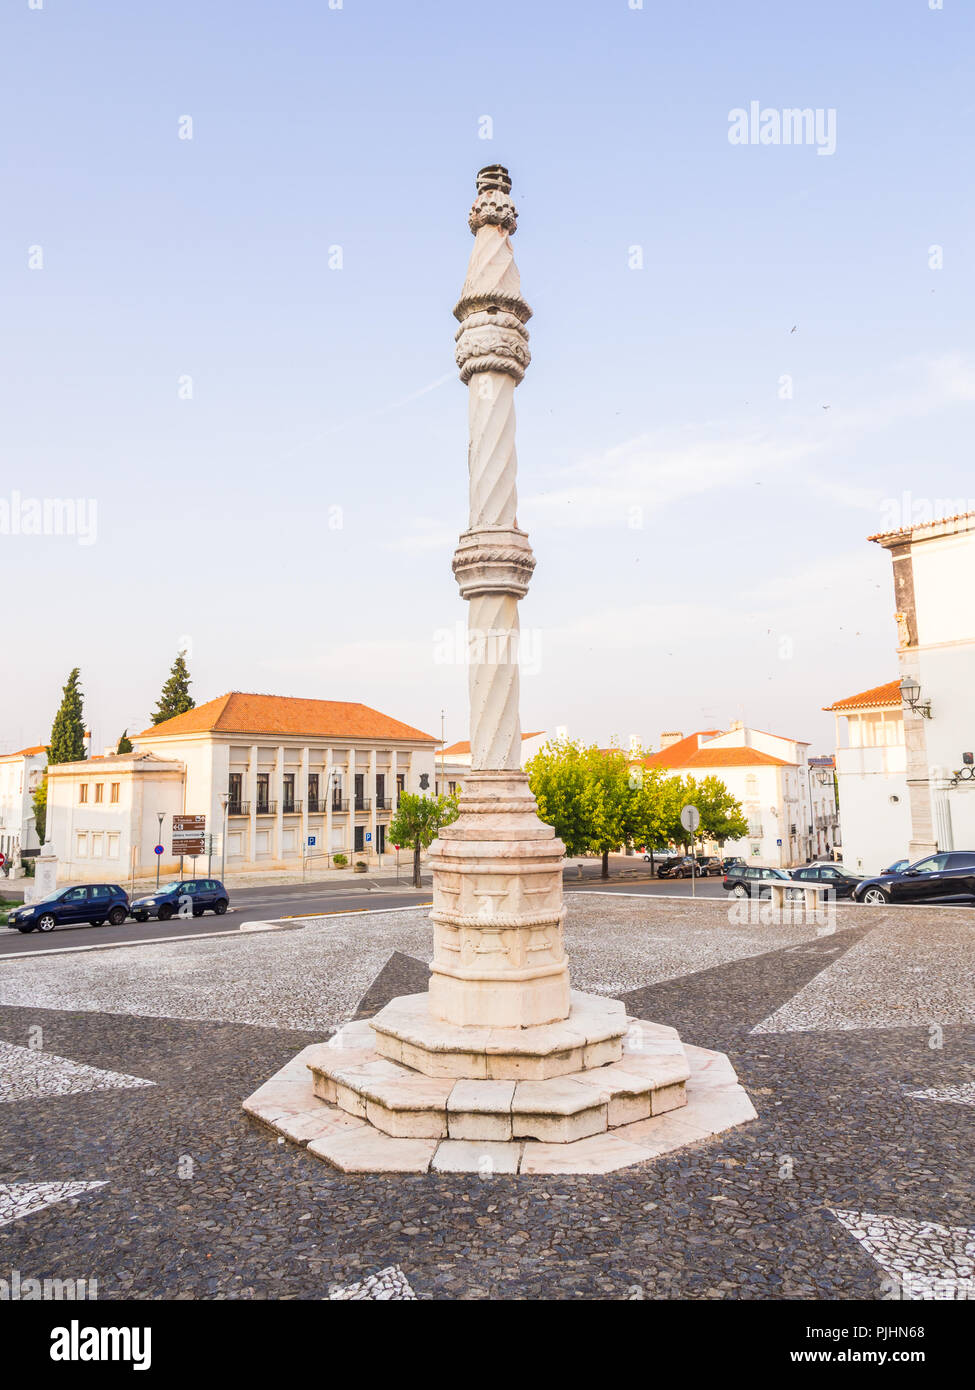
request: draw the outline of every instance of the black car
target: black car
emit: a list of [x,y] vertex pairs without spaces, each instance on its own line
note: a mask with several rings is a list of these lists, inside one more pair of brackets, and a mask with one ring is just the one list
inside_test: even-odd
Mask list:
[[24,933],[34,931],[51,932],[56,926],[85,923],[100,926],[107,921],[116,926],[125,922],[129,914],[128,896],[118,884],[89,884],[56,890],[35,903],[14,909],[8,916],[7,925]]
[[726,874],[739,867],[744,867],[744,860],[739,856],[726,856],[721,862],[723,872]]
[[773,880],[788,880],[790,875],[782,869],[752,866],[740,863],[731,867],[723,881],[723,888],[739,898],[751,897],[754,892],[757,897],[769,897],[771,891],[767,884]]
[[151,916],[165,922],[177,915],[199,917],[209,909],[219,916],[227,912],[229,899],[227,891],[221,881],[205,878],[193,880],[179,880],[163,885],[159,890],[133,900],[130,906],[131,913],[139,922],[146,922]]
[[854,890],[853,896],[855,901],[872,905],[889,903],[950,902],[969,902],[975,900],[975,851],[945,851],[923,858],[900,872],[888,873],[861,880]]
[[724,873],[723,861],[715,856],[709,856],[701,855],[696,857],[697,868],[697,872],[701,877],[714,876],[718,876]]
[[656,872],[658,878],[688,878],[698,872],[695,860],[689,856],[671,856],[658,866]]
[[836,898],[845,898],[852,897],[855,889],[863,880],[863,876],[847,872],[842,865],[831,863],[814,863],[791,871],[792,880],[815,884],[824,888],[833,890]]

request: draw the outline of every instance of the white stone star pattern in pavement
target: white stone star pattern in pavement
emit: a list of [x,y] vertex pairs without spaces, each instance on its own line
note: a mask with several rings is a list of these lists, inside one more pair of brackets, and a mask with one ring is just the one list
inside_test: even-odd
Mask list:
[[889,1277],[886,1297],[910,1300],[975,1300],[975,1230],[865,1212],[835,1209],[833,1213]]
[[975,1082],[967,1082],[938,1088],[934,1087],[906,1092],[908,1098],[952,1103],[971,1106],[975,1105]]
[[0,1041],[0,1103],[38,1099],[103,1090],[153,1086],[154,1082],[125,1074],[101,1069],[38,1050]]
[[60,1202],[80,1196],[91,1190],[106,1186],[105,1181],[76,1181],[72,1182],[47,1182],[0,1184],[0,1226],[6,1225]]
[[[890,922],[880,925],[821,971],[783,1005],[752,1029],[753,1034],[844,1031],[967,1024],[975,1011],[975,980],[970,969],[971,931],[965,912],[945,917],[935,940],[907,923]],[[863,989],[863,980],[871,980],[871,990]]]
[[416,1301],[416,1296],[401,1268],[397,1264],[385,1268],[361,1281],[332,1290],[329,1295],[331,1301],[361,1300],[388,1301],[392,1300],[407,1301]]

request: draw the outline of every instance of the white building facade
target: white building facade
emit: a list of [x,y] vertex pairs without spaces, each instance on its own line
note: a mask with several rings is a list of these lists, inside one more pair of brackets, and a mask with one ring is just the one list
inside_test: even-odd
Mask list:
[[184,866],[184,871],[216,873],[223,864],[227,873],[295,869],[323,864],[337,854],[368,863],[388,849],[386,831],[401,793],[434,794],[435,739],[364,705],[233,692],[132,737],[134,754],[58,766],[49,782],[50,835],[59,859],[59,880],[98,880],[109,863],[119,863],[131,878],[156,873],[155,844],[163,843],[160,873],[178,873],[179,860],[172,850],[172,815],[204,815],[208,859]]
[[746,862],[765,867],[793,867],[814,859],[833,858],[841,837],[832,769],[809,766],[807,742],[750,728],[736,720],[727,731],[705,730],[686,736],[673,732],[661,736],[662,750],[643,759],[645,765],[700,779],[715,775],[741,805],[750,830],[744,839],[725,841],[723,853],[740,855]]
[[898,677],[886,685],[830,705],[837,717],[837,763],[844,828],[852,833],[850,865],[875,874],[899,858],[917,859],[941,850],[975,850],[975,604],[975,512],[871,537],[891,554],[898,639]]
[[20,854],[36,854],[40,845],[35,826],[33,796],[42,782],[47,762],[47,748],[39,745],[0,756],[0,849],[8,865]]

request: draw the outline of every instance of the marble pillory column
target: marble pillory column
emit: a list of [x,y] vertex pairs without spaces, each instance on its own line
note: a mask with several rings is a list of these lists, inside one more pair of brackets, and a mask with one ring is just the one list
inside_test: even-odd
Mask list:
[[452,561],[461,594],[468,602],[471,773],[464,781],[458,821],[443,830],[430,855],[433,877],[435,948],[430,989],[430,1013],[454,1024],[523,1027],[566,1019],[570,1008],[569,976],[562,938],[562,844],[539,818],[521,763],[519,704],[519,601],[526,593],[535,562],[526,534],[517,523],[514,392],[530,361],[526,323],[532,312],[523,298],[511,244],[517,218],[507,171],[495,165],[477,175],[477,196],[468,220],[475,241],[462,294],[457,306],[456,360],[469,394],[469,522]]
[[[755,1113],[726,1056],[684,1045],[673,1027],[627,1017],[622,1001],[571,991],[563,940],[562,843],[540,818],[520,761],[518,601],[526,594],[535,559],[517,520],[514,391],[529,364],[526,305],[510,245],[517,220],[507,170],[494,166],[480,171],[469,224],[476,240],[456,315],[456,360],[469,393],[470,516],[452,562],[461,594],[469,604],[471,773],[463,781],[459,816],[432,845],[434,949],[428,992],[393,998],[370,1019],[345,1023],[327,1042],[307,1047],[244,1102],[245,1112],[344,1172],[603,1173],[644,1161],[753,1118]],[[680,1108],[680,1124],[665,1123]]]

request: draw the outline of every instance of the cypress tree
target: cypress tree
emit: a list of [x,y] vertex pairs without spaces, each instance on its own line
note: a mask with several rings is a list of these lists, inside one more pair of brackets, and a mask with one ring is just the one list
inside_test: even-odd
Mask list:
[[62,700],[53,723],[48,754],[49,765],[85,760],[85,755],[83,712],[83,698],[80,686],[80,668],[73,668],[63,689]]
[[156,708],[152,714],[152,722],[156,725],[175,717],[195,707],[195,701],[189,693],[191,679],[185,659],[186,651],[180,651],[177,655],[168,678],[164,685]]
[[125,754],[133,751],[133,746],[131,740],[127,737],[127,728],[123,733],[119,740],[116,751],[117,754]]

